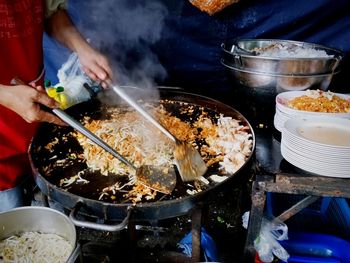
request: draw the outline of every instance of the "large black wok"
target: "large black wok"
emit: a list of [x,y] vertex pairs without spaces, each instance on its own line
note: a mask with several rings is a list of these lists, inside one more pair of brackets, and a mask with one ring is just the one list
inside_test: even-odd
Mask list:
[[[29,150],[30,159],[36,182],[41,191],[51,199],[56,201],[66,208],[72,210],[71,217],[77,225],[113,231],[119,229],[102,225],[93,224],[92,226],[78,220],[75,216],[77,212],[97,217],[106,220],[123,220],[126,224],[128,219],[137,221],[165,219],[185,214],[207,195],[221,189],[225,186],[230,187],[239,182],[245,181],[249,176],[246,171],[250,172],[250,166],[255,146],[255,137],[252,128],[244,116],[234,109],[218,101],[209,98],[172,89],[159,89],[160,98],[154,97],[148,100],[169,100],[177,102],[185,102],[204,107],[212,112],[213,116],[219,113],[238,119],[249,128],[252,135],[253,147],[251,154],[245,163],[237,172],[221,183],[211,184],[201,192],[191,195],[181,190],[181,179],[178,188],[172,197],[162,197],[155,201],[133,204],[129,202],[111,202],[97,199],[96,188],[102,188],[101,184],[110,184],[114,180],[113,176],[99,176],[98,172],[89,172],[91,182],[88,186],[74,185],[68,190],[62,189],[59,185],[59,180],[71,174],[76,174],[81,170],[86,168],[86,164],[78,160],[70,160],[68,165],[61,166],[57,165],[56,160],[67,158],[68,154],[75,151],[82,151],[81,147],[77,141],[68,138],[73,129],[69,127],[60,127],[50,124],[42,125],[33,140]],[[77,119],[81,119],[82,116],[89,115],[93,118],[103,118],[102,105],[100,100],[94,100],[73,106],[66,111]],[[60,138],[53,153],[44,148],[50,142],[55,141],[55,138]],[[173,109],[168,109],[176,115],[189,121],[191,117],[182,116],[174,103]],[[141,89],[135,93],[145,101],[146,96]],[[46,167],[54,167],[54,172],[48,174]],[[209,169],[208,173],[214,173],[213,169]]]

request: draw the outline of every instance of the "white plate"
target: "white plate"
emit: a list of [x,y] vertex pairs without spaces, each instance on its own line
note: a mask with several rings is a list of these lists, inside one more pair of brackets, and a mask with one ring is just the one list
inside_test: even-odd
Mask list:
[[280,112],[280,111],[276,109],[276,112],[274,116],[274,125],[277,130],[281,132],[282,132],[282,129],[284,125],[284,122],[288,120],[289,118],[284,117]]
[[282,141],[281,145],[282,145],[288,149],[290,153],[296,157],[300,158],[300,160],[306,160],[311,163],[316,164],[320,167],[324,167],[326,169],[346,169],[346,171],[349,171],[350,167],[350,163],[349,161],[350,159],[346,160],[335,157],[335,156],[332,158],[326,155],[318,154],[313,153],[309,151],[300,151],[300,149],[289,145],[288,143]]
[[[288,106],[288,101],[295,98],[296,97],[302,96],[307,94],[307,92],[305,91],[287,91],[289,92],[284,92],[277,95],[275,100],[276,102],[276,108],[277,108],[281,111],[289,115],[301,114],[304,115],[322,115],[339,117],[344,118],[350,118],[350,113],[334,113],[314,112],[298,110],[292,108]],[[350,95],[338,93],[333,93],[336,95],[340,97],[349,101],[350,101]]]
[[283,125],[278,118],[277,113],[274,115],[274,127],[280,132],[282,132]]
[[284,149],[281,149],[282,154],[285,160],[292,164],[294,166],[304,170],[311,173],[322,176],[334,177],[349,178],[350,178],[350,175],[348,171],[339,171],[334,169],[332,170],[328,169],[323,169],[319,167],[316,165],[312,166],[311,164],[307,162],[303,162],[299,159],[292,158],[294,157],[292,156],[287,154]]
[[332,161],[336,161],[340,163],[349,163],[350,166],[350,154],[348,153],[341,153],[333,151],[332,152],[327,149],[321,149],[315,148],[311,146],[306,146],[301,143],[297,143],[288,141],[285,137],[281,140],[284,140],[280,143],[283,143],[290,148],[301,155],[305,156],[312,159],[323,160],[331,162]]
[[310,173],[314,174],[314,175],[331,177],[342,178],[350,178],[350,176],[348,172],[346,173],[339,173],[332,171],[318,170],[318,169],[314,167],[310,167],[304,164],[294,160],[293,158],[284,156],[284,159],[294,166]]
[[281,146],[281,153],[284,158],[293,165],[306,171],[320,175],[325,176],[346,178],[350,178],[350,120],[339,118],[314,116],[312,117],[293,118],[286,121],[282,129]]
[[310,149],[312,151],[316,151],[321,153],[327,156],[333,156],[333,155],[337,156],[341,158],[345,158],[350,159],[350,149],[345,147],[343,148],[336,146],[335,147],[327,145],[319,144],[309,141],[301,137],[295,136],[295,135],[284,128],[282,128],[282,140],[283,140],[293,147],[302,149],[306,148],[306,150]]
[[314,116],[312,117],[308,117],[296,118],[290,119],[284,123],[283,131],[284,129],[291,134],[303,141],[309,142],[309,143],[321,146],[328,146],[334,148],[344,149],[346,151],[350,151],[350,120],[341,118],[327,117],[322,117]]
[[293,165],[308,172],[318,175],[323,176],[333,177],[346,178],[350,178],[350,174],[348,170],[335,169],[331,168],[327,168],[327,166],[320,166],[311,162],[307,159],[300,158],[300,156],[295,156],[288,148],[283,145],[281,145],[281,153],[285,160],[286,160]]

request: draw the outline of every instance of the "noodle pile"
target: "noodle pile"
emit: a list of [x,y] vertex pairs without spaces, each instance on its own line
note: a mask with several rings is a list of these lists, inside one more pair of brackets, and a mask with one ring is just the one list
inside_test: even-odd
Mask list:
[[0,242],[0,262],[5,263],[15,262],[18,263],[54,263],[66,262],[73,250],[73,245],[65,239],[60,236],[55,234],[34,232],[25,232],[19,235],[11,236],[1,241]]
[[[204,114],[191,126],[187,123],[174,116],[170,116],[163,108],[159,108],[154,113],[162,125],[166,128],[180,140],[186,141],[196,147],[195,140],[204,140],[206,143],[201,146],[200,152],[208,166],[221,161],[223,170],[228,173],[233,173],[239,169],[249,155],[251,151],[252,144],[251,135],[247,133],[247,127],[240,125],[239,121],[231,118],[220,116],[216,124]],[[88,117],[85,121],[85,127],[100,137],[136,166],[144,165],[167,166],[174,165],[173,154],[174,145],[156,129],[149,124],[147,120],[140,119],[137,112],[131,111],[122,113],[119,109],[113,109],[113,113],[111,118],[107,120],[90,120]],[[87,161],[88,167],[93,170],[100,170],[102,174],[108,175],[108,173],[125,174],[134,174],[135,172],[81,134],[76,133],[79,143],[84,147],[84,156]]]
[[[240,124],[238,120],[220,115],[213,118],[208,117],[208,113],[202,107],[200,112],[190,123],[170,114],[162,105],[155,107],[148,104],[148,111],[167,129],[177,138],[190,144],[197,149],[208,167],[217,164],[219,173],[227,175],[235,173],[245,162],[251,153],[252,145],[252,134],[248,132],[250,128]],[[151,124],[132,109],[107,108],[109,118],[96,120],[85,116],[84,126],[102,139],[136,167],[143,165],[149,165],[167,167],[175,165],[174,156],[174,143]],[[102,189],[99,200],[109,196],[113,201],[117,192],[122,192],[127,187],[133,187],[123,196],[135,203],[143,200],[150,200],[155,198],[156,192],[138,183],[135,177],[135,171],[96,145],[83,135],[76,131],[75,135],[83,149],[83,156],[89,169],[97,171],[106,176],[110,173],[128,176],[129,180],[123,184],[117,183]],[[189,105],[186,114],[191,116],[194,107]],[[62,186],[70,180],[65,179],[61,181]],[[209,184],[208,179],[204,183]]]
[[[91,120],[87,118],[85,123],[85,127],[94,133],[137,167],[141,165],[146,165],[165,166],[171,164],[171,154],[174,147],[169,140],[162,135],[149,124],[146,120],[140,119],[138,113],[133,111],[121,112],[121,109],[111,109],[111,118],[107,120]],[[121,162],[103,149],[96,145],[87,138],[78,132],[77,136],[79,143],[84,147],[84,156],[87,161],[88,167],[93,170],[98,170],[104,175],[108,175],[108,173],[121,174],[129,174],[134,175],[135,171]]]

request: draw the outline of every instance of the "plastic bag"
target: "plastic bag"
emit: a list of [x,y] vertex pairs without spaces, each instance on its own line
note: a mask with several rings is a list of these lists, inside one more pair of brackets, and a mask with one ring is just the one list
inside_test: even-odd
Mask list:
[[[214,241],[204,228],[201,228],[201,246],[204,252],[205,262],[216,262],[218,261],[217,250],[216,245]],[[186,255],[191,256],[192,254],[192,233],[190,232],[178,243],[178,247],[181,248]]]
[[[269,220],[263,217],[262,221],[260,233],[254,242],[254,249],[258,252],[260,260],[267,263],[272,262],[275,256],[281,260],[287,262],[289,255],[287,251],[282,247],[278,241],[284,240],[288,239],[288,229],[287,225],[277,219]],[[246,212],[242,217],[244,227],[247,228],[248,224],[249,216],[249,212]]]
[[67,60],[58,71],[57,76],[59,81],[54,87],[50,86],[46,87],[46,90],[50,97],[52,97],[61,104],[61,109],[65,109],[70,107],[81,102],[89,100],[91,97],[91,93],[84,85],[86,86],[86,83],[89,86],[96,85],[85,73],[82,69],[80,62],[76,53],[72,53]]

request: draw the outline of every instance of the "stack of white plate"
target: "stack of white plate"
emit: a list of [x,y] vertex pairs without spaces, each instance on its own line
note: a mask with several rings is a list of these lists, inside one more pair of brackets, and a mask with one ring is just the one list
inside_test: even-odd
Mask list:
[[350,178],[350,120],[347,119],[321,116],[294,118],[286,121],[282,130],[281,147],[282,156],[290,163],[295,166],[309,172],[320,175],[325,176],[345,178]]
[[[284,123],[288,120],[295,117],[306,117],[321,116],[336,117],[350,119],[350,113],[330,113],[314,112],[298,110],[292,108],[288,106],[288,101],[296,97],[306,95],[306,91],[289,91],[281,93],[276,96],[276,112],[274,118],[274,125],[277,130],[281,132],[283,127]],[[350,95],[335,93],[334,94],[342,98],[350,101]]]

